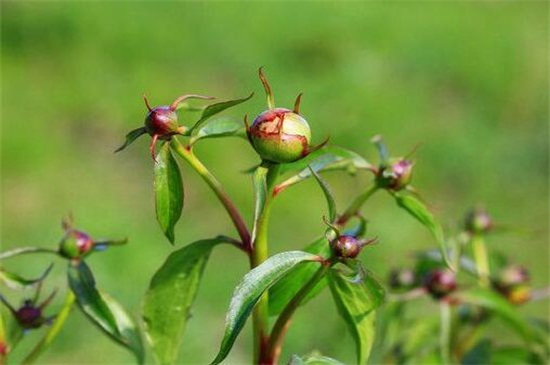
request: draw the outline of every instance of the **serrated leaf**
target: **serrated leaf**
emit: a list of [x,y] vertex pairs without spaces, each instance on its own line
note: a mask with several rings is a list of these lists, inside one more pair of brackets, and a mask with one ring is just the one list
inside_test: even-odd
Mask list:
[[312,355],[304,357],[300,357],[296,355],[292,355],[291,359],[288,365],[344,365],[344,363],[338,361],[332,358],[320,355]]
[[352,171],[356,169],[361,170],[368,170],[374,168],[369,162],[355,152],[336,146],[326,146],[321,149],[312,153],[305,158],[294,162],[282,165],[280,169],[281,174],[294,171],[300,171],[295,175],[290,177],[278,185],[278,190],[281,190],[304,180],[312,176],[309,165],[314,172],[321,172],[337,170],[345,170]]
[[205,267],[214,246],[225,241],[222,237],[208,240],[196,241],[172,253],[155,274],[152,279],[144,300],[143,311],[143,318],[148,341],[159,364],[172,364],[176,361],[180,345],[190,314],[191,307],[196,297]]
[[0,282],[2,282],[11,289],[18,290],[24,289],[28,287],[36,284],[43,280],[49,273],[53,267],[53,264],[50,264],[46,270],[37,278],[33,279],[27,279],[17,274],[6,271],[4,268],[0,268]]
[[155,192],[156,212],[157,220],[163,232],[170,242],[174,245],[175,237],[174,228],[182,213],[184,197],[183,183],[179,167],[170,150],[169,143],[164,143],[158,154],[154,169],[155,181]]
[[328,208],[329,220],[330,222],[334,222],[336,220],[337,214],[336,204],[330,188],[326,182],[310,166],[309,169],[312,174],[324,193]]
[[141,127],[135,129],[131,131],[126,135],[124,144],[119,147],[114,153],[119,152],[126,148],[129,145],[134,142],[137,138],[146,133],[146,129],[145,127]]
[[440,224],[435,219],[432,214],[424,204],[417,198],[411,195],[396,192],[393,195],[399,207],[403,208],[406,211],[429,230],[434,237],[439,247],[446,265],[454,271],[454,269],[449,259],[446,245],[443,230]]
[[208,119],[213,116],[227,109],[242,103],[250,99],[254,94],[252,93],[247,97],[239,99],[225,101],[209,105],[203,111],[199,120],[195,124],[190,131],[194,132],[200,128],[203,123]]
[[[298,292],[302,286],[310,280],[317,272],[318,266],[313,263],[304,263],[294,269],[272,286],[269,290],[269,312],[271,316],[278,315],[290,301]],[[326,237],[321,237],[306,247],[304,251],[310,253],[326,258],[330,255],[330,248]],[[317,284],[302,301],[301,305],[305,304],[323,290],[327,284],[326,278],[322,278]]]
[[230,136],[237,136],[246,138],[246,132],[243,124],[231,119],[224,118],[213,120],[208,122],[196,132],[190,140],[191,145],[195,144],[199,140],[209,138],[216,138]]
[[329,271],[328,278],[329,285],[339,313],[346,322],[347,326],[353,337],[356,344],[357,359],[359,364],[365,364],[369,357],[372,346],[374,342],[376,309],[382,302],[384,297],[384,292],[380,285],[370,274],[366,276],[362,282],[356,283],[351,282],[337,270],[333,268]]
[[79,307],[88,318],[96,325],[106,333],[109,337],[130,350],[135,354],[139,362],[143,363],[144,357],[144,353],[140,335],[134,323],[131,318],[124,310],[121,305],[116,302],[109,296],[99,291],[96,287],[95,280],[91,271],[83,260],[77,264],[70,263],[68,272],[69,287],[75,296]]
[[298,265],[305,262],[318,261],[320,256],[300,251],[290,251],[278,254],[271,257],[245,275],[242,280],[236,288],[230,303],[226,318],[225,331],[219,352],[211,364],[218,364],[225,359],[230,350],[257,302],[264,292]]
[[481,306],[490,310],[496,315],[503,319],[506,324],[511,327],[511,329],[520,334],[525,340],[529,341],[533,339],[534,332],[530,327],[527,321],[523,318],[515,307],[499,294],[487,289],[480,288],[476,288],[461,292],[457,297],[461,300],[461,301]]

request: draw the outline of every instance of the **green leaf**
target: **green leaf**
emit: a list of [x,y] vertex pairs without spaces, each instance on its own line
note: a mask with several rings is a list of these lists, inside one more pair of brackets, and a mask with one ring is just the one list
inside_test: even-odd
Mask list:
[[480,288],[470,289],[471,290],[464,291],[457,295],[460,300],[466,303],[470,303],[484,307],[490,310],[495,314],[503,319],[506,324],[511,327],[511,329],[520,334],[525,340],[529,341],[533,339],[534,333],[526,320],[520,314],[518,310],[503,297],[495,292],[487,289]]
[[465,354],[461,361],[461,365],[492,364],[491,359],[491,341],[487,339],[482,339],[469,351]]
[[37,278],[33,279],[28,279],[24,278],[17,274],[6,271],[4,268],[0,268],[0,282],[2,282],[8,287],[12,289],[18,290],[28,288],[26,287],[32,286],[42,281],[49,273],[53,267],[53,264],[50,264],[46,270]]
[[225,359],[255,305],[264,292],[294,268],[301,263],[320,260],[319,256],[301,251],[288,251],[273,256],[246,274],[235,290],[226,317],[225,332],[221,344],[219,352],[216,357],[211,364],[218,364]]
[[[317,264],[311,263],[304,263],[294,269],[272,286],[269,290],[269,311],[271,316],[278,315],[298,292],[302,286],[314,276],[318,268]],[[304,251],[310,253],[326,258],[330,255],[330,248],[327,239],[323,236],[306,247]],[[305,304],[323,290],[328,283],[324,277],[309,293],[302,301],[301,305]]]
[[192,132],[194,132],[209,118],[227,109],[242,103],[250,99],[255,94],[253,93],[247,97],[239,99],[231,100],[212,104],[206,107],[203,111],[200,118],[191,129]]
[[172,253],[155,274],[152,279],[144,300],[142,316],[145,324],[146,335],[158,363],[163,364],[172,364],[176,361],[180,345],[190,314],[191,307],[196,297],[205,267],[214,246],[226,241],[222,236],[214,239],[197,241],[186,246]]
[[144,134],[147,133],[145,127],[141,127],[131,131],[126,135],[124,144],[118,148],[115,152],[115,153],[123,150],[124,149],[139,137]]
[[397,192],[393,194],[393,195],[399,207],[403,208],[405,210],[431,232],[439,246],[441,252],[446,265],[454,271],[454,269],[449,259],[444,236],[443,230],[439,223],[435,219],[432,214],[422,202],[412,195],[404,194]]
[[501,347],[503,348],[494,349],[491,355],[491,364],[498,365],[507,365],[530,364],[545,364],[544,360],[540,361],[535,354],[525,348],[519,347]]
[[120,344],[126,347],[134,353],[140,363],[143,363],[144,356],[144,352],[140,336],[136,326],[129,315],[125,312],[123,308],[109,296],[101,292],[97,289],[93,275],[91,271],[83,260],[77,264],[70,263],[68,271],[68,277],[70,289],[74,293],[80,308],[88,318],[114,340]]
[[337,360],[332,358],[320,355],[312,355],[305,357],[300,357],[296,355],[292,355],[291,359],[288,365],[345,365]]
[[375,319],[376,315],[375,310],[382,302],[384,298],[384,291],[380,284],[369,274],[360,283],[354,283],[350,281],[337,270],[333,268],[329,271],[328,278],[329,285],[339,313],[347,323],[348,328],[356,342],[357,362],[364,365],[367,361],[374,341],[375,329]]
[[309,168],[312,174],[315,178],[322,190],[325,196],[327,203],[328,207],[329,219],[331,223],[335,221],[337,216],[337,211],[335,201],[329,186],[310,166]]
[[190,139],[190,145],[195,144],[198,140],[208,138],[216,138],[228,136],[237,136],[246,138],[246,132],[244,127],[242,123],[237,122],[232,119],[223,118],[219,119],[213,120],[207,123],[197,131],[195,135]]
[[281,174],[294,171],[299,171],[298,173],[279,184],[278,189],[281,190],[304,180],[312,176],[311,171],[308,166],[315,172],[321,172],[337,170],[346,170],[353,173],[356,170],[369,170],[373,168],[371,164],[355,152],[336,146],[326,146],[321,149],[312,153],[305,158],[294,162],[282,165],[280,171]]
[[252,240],[254,242],[257,232],[257,227],[267,199],[267,186],[266,179],[268,171],[268,168],[264,166],[258,166],[255,171],[253,177],[253,183],[255,198],[254,223],[253,225]]
[[175,240],[174,226],[180,218],[182,213],[184,197],[183,183],[179,167],[170,150],[169,144],[165,143],[161,148],[158,154],[154,169],[155,181],[156,215],[161,228],[168,240],[173,244]]

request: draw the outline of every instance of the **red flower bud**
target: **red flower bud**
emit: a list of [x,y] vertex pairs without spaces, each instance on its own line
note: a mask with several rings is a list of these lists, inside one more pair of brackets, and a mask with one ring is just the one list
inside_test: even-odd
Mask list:
[[440,299],[445,297],[449,294],[456,290],[457,286],[455,275],[451,271],[445,270],[433,270],[427,274],[424,280],[424,285],[425,289],[429,292],[432,297],[436,299]]
[[351,259],[356,258],[364,247],[374,242],[377,238],[368,240],[358,239],[354,236],[350,235],[341,235],[336,238],[330,242],[330,245],[332,252],[336,257],[344,259],[351,258]]
[[15,317],[22,328],[28,329],[39,328],[45,323],[46,319],[43,317],[41,308],[34,306],[31,300],[25,300],[24,305],[15,312]]

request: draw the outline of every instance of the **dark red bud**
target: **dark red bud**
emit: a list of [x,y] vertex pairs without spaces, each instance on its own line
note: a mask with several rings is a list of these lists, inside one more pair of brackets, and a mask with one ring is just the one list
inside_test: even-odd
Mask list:
[[451,271],[445,270],[433,270],[427,274],[424,280],[424,285],[425,289],[429,292],[432,297],[436,299],[440,299],[445,297],[449,294],[456,290],[457,286],[455,275]]
[[473,234],[481,234],[489,232],[493,227],[492,220],[486,210],[482,208],[476,208],[468,212],[465,219],[465,230]]
[[168,106],[158,106],[149,111],[145,119],[145,127],[148,133],[152,136],[157,135],[159,139],[168,140],[174,135],[179,133],[179,126],[177,120],[177,113]]
[[377,239],[363,240],[358,239],[354,236],[350,235],[341,235],[335,239],[330,242],[331,249],[333,253],[336,257],[345,259],[348,258],[356,258],[364,247],[374,242]]
[[39,328],[44,324],[46,320],[42,315],[42,311],[39,307],[35,307],[31,300],[26,300],[21,308],[20,308],[15,312],[15,316],[18,322],[22,327],[26,329]]

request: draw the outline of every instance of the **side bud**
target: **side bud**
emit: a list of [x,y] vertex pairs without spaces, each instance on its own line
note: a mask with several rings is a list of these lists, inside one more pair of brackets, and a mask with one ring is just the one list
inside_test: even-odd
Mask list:
[[427,274],[424,280],[423,286],[434,299],[441,299],[447,296],[456,290],[457,286],[455,275],[451,271],[447,270],[433,270]]
[[525,303],[531,299],[531,288],[529,284],[530,276],[526,268],[518,265],[514,265],[504,268],[498,277],[493,283],[493,287],[511,303],[517,305]]
[[59,251],[60,255],[66,258],[71,259],[79,259],[83,258],[91,253],[94,247],[94,241],[84,232],[73,229],[66,230],[66,234],[63,238],[60,243]]
[[385,166],[381,166],[376,174],[376,183],[381,188],[397,191],[401,190],[409,185],[412,179],[412,172],[414,164],[412,161],[405,159],[398,159]]
[[465,218],[464,225],[466,231],[472,234],[484,234],[489,232],[493,227],[492,219],[485,209],[478,207],[473,209],[467,213]]
[[390,272],[389,279],[389,284],[392,289],[398,291],[404,291],[409,290],[417,286],[418,282],[417,277],[414,271],[410,269],[394,269]]

